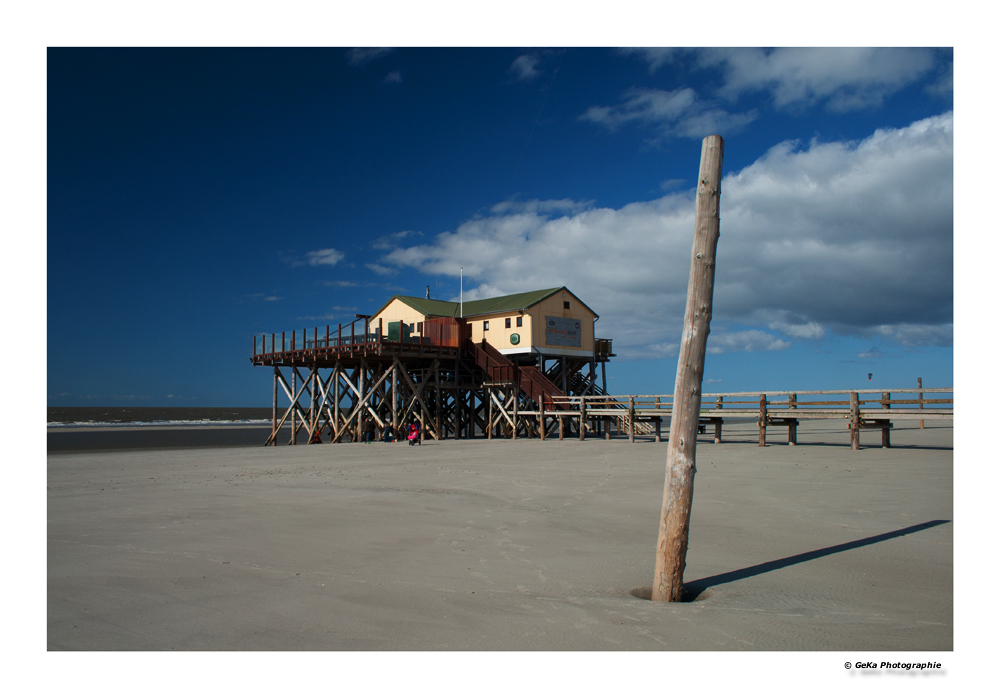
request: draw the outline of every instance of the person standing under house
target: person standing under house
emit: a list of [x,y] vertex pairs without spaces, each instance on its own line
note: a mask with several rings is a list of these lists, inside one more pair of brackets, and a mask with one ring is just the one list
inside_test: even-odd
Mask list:
[[373,425],[370,415],[366,415],[362,421],[362,432],[365,445],[368,444],[372,441]]

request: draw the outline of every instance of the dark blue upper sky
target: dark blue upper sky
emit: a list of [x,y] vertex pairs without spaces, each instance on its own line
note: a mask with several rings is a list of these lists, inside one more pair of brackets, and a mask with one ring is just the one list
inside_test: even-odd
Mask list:
[[881,386],[952,385],[952,206],[950,50],[619,51],[607,49],[48,49],[48,404],[263,405],[270,401],[270,376],[248,362],[253,335],[338,323],[375,309],[394,293],[455,298],[463,265],[467,298],[567,284],[601,315],[597,334],[614,337],[619,356],[610,369],[613,392],[671,392],[693,222],[691,197],[703,136],[720,132],[726,139],[719,266],[706,391],[856,387],[870,371]]

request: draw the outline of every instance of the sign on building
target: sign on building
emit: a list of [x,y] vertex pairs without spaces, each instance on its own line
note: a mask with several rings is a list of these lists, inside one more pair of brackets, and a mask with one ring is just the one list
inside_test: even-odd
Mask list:
[[546,316],[546,344],[557,346],[582,347],[581,332],[581,323],[578,319]]

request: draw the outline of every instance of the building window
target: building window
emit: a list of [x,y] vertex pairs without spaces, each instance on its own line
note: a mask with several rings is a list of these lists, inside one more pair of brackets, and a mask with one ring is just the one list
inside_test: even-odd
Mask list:
[[569,310],[570,308],[570,302],[568,301],[563,301],[564,309]]
[[521,327],[522,325],[522,317],[520,316],[516,318],[516,325],[517,327]]
[[489,321],[484,321],[483,324],[483,329],[484,331],[488,331],[489,329]]
[[418,321],[417,326],[417,332],[421,334],[422,334],[423,330],[423,323]]
[[409,331],[412,332],[414,331],[414,325],[413,323],[409,323],[408,326]]
[[505,321],[505,328],[507,329],[511,328],[511,318],[506,318]]

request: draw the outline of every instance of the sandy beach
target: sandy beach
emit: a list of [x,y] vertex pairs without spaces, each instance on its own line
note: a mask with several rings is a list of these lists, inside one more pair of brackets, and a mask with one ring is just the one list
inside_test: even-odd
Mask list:
[[862,434],[863,450],[852,452],[840,421],[806,421],[799,428],[800,446],[783,446],[779,428],[767,448],[758,448],[755,424],[727,426],[724,444],[701,439],[685,581],[698,597],[688,604],[655,604],[643,598],[651,582],[667,445],[645,440],[449,441],[419,445],[373,444],[159,448],[148,447],[51,449],[48,456],[47,643],[50,650],[835,650],[946,651],[953,650],[953,435],[951,422],[897,423],[891,450],[878,448],[878,432]]

